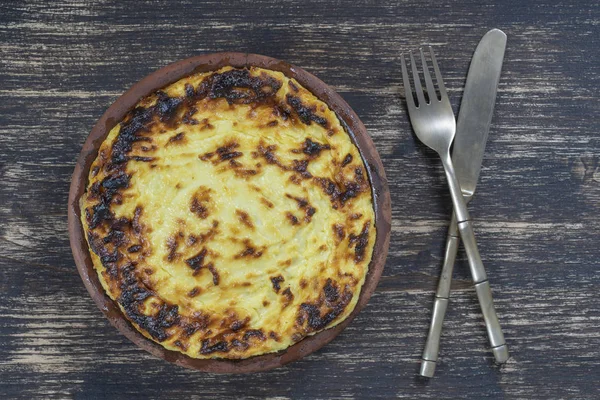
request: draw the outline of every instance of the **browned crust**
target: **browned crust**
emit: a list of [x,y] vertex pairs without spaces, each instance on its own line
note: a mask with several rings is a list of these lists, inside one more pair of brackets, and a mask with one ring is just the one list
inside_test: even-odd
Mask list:
[[[389,241],[390,215],[389,194],[382,165],[374,147],[363,126],[353,112],[341,98],[319,80],[304,71],[268,57],[236,53],[224,53],[197,57],[176,63],[160,70],[136,84],[110,107],[93,129],[83,148],[74,172],[69,199],[69,229],[72,248],[77,266],[87,288],[98,305],[116,327],[139,346],[156,355],[183,366],[212,372],[246,372],[270,369],[306,355],[328,342],[347,325],[352,318],[366,303],[374,289],[383,267]],[[99,145],[113,126],[124,117],[125,113],[134,106],[138,99],[193,72],[202,72],[217,69],[226,65],[237,67],[255,66],[280,71],[296,80],[328,105],[347,126],[350,135],[359,149],[364,159],[373,194],[376,219],[375,225],[377,233],[373,259],[357,305],[349,317],[337,326],[310,337],[282,352],[255,357],[242,361],[193,359],[180,353],[168,350],[144,337],[129,324],[113,301],[105,295],[93,268],[79,218],[79,199],[86,187],[86,178],[91,164],[96,156]],[[301,103],[294,106],[310,120],[310,114],[306,114]],[[167,320],[172,310],[163,310]],[[145,158],[136,161],[153,161]]]

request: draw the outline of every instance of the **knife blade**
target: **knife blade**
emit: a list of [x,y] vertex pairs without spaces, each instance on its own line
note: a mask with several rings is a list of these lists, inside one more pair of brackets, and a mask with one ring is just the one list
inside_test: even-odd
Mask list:
[[[506,44],[506,35],[501,30],[492,29],[483,36],[478,45],[471,60],[457,122],[457,127],[452,154],[452,159],[465,201],[469,202],[474,194],[479,176],[494,108],[495,101]],[[423,353],[420,374],[426,377],[433,377],[438,356],[442,326],[449,299],[453,268],[458,248],[459,237],[456,218],[453,212],[447,238],[444,262],[435,298],[433,313],[425,348]],[[498,363],[505,362],[509,357],[507,348],[504,344],[491,349]],[[485,319],[490,318],[486,313],[486,304],[481,304]],[[488,300],[491,305],[491,294]],[[500,342],[505,343],[502,337]]]
[[452,158],[461,189],[465,197],[471,197],[475,191],[481,168],[485,148],[490,127],[506,44],[507,37],[501,30],[493,29],[486,33],[478,45],[473,56],[468,73],[463,96],[457,121],[457,127],[452,154]]

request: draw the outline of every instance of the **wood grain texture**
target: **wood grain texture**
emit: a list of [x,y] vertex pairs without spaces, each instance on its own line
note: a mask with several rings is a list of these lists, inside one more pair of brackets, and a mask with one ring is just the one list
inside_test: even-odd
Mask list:
[[[507,1],[484,5],[475,0],[374,2],[366,1],[241,1],[219,2],[55,1],[36,0],[0,3],[0,331],[0,397],[5,398],[386,398],[600,398],[600,308],[597,293],[600,277],[600,139],[598,132],[600,68],[600,7],[596,2]],[[287,60],[312,72],[336,89],[361,117],[378,147],[390,184],[393,205],[392,240],[384,276],[368,306],[337,339],[315,354],[273,372],[238,376],[205,374],[176,367],[142,352],[112,328],[93,304],[75,271],[66,230],[67,191],[75,160],[89,131],[106,108],[129,86],[157,68],[192,55],[215,51],[248,51]],[[451,208],[440,163],[413,136],[401,97],[398,53],[422,44],[434,44],[454,106],[457,111],[471,55],[481,35],[494,26],[507,32],[508,43],[493,122],[477,195],[470,206],[501,322],[513,356],[507,365],[494,366],[464,256],[459,256],[436,377],[428,382],[417,377]]]

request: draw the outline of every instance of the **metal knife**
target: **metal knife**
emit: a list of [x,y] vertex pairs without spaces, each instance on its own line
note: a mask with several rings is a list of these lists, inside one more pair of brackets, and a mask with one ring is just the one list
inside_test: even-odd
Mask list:
[[[506,35],[501,30],[493,29],[486,33],[479,43],[472,58],[468,73],[464,92],[457,121],[456,135],[453,146],[452,159],[464,198],[467,203],[471,200],[476,188],[493,112],[496,95],[506,44]],[[458,248],[459,240],[456,217],[453,212],[447,238],[444,262],[436,294],[433,313],[426,345],[423,353],[420,374],[426,377],[433,377],[437,361],[442,325],[448,303],[453,268]],[[498,363],[506,362],[509,356],[502,332],[494,335],[488,331],[494,356]],[[487,315],[487,304],[481,303],[484,319],[497,318],[495,314]]]

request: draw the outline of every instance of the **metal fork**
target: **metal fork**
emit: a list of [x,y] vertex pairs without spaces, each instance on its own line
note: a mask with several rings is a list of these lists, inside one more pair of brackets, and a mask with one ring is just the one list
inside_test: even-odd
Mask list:
[[[426,101],[413,53],[409,52],[414,84],[418,105],[415,104],[404,55],[401,56],[401,62],[404,88],[411,124],[419,140],[439,154],[445,171],[456,216],[460,235],[466,251],[472,277],[485,322],[488,336],[496,361],[501,363],[506,361],[509,357],[507,346],[494,308],[490,286],[479,252],[468,212],[453,165],[450,155],[450,148],[456,132],[456,122],[433,50],[429,46],[429,50],[439,92],[439,97],[435,89],[422,47],[420,51],[422,70],[429,100]],[[435,360],[425,364],[424,370],[435,368]]]

